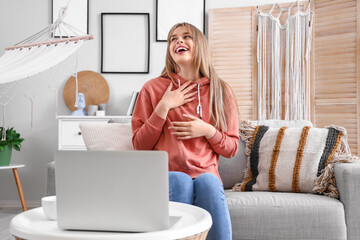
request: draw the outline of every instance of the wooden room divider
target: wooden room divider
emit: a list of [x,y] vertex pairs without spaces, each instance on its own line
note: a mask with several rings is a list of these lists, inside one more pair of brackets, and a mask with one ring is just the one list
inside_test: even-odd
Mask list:
[[[333,124],[342,126],[346,128],[349,136],[348,141],[353,154],[360,153],[360,45],[360,0],[312,0],[312,9],[314,13],[311,58],[311,119],[316,127],[323,127]],[[257,29],[257,16],[256,7],[244,7],[240,8],[233,8],[213,9],[209,10],[209,29],[208,38],[213,62],[218,73],[232,88],[235,94],[238,105],[240,119],[257,119],[257,53],[256,49]]]
[[257,119],[256,83],[257,79],[256,71],[257,67],[256,58],[256,12],[255,8],[250,7],[248,8],[215,9],[209,10],[209,46],[211,50],[212,59],[216,70],[220,77],[226,81],[232,88],[236,98],[241,119]]

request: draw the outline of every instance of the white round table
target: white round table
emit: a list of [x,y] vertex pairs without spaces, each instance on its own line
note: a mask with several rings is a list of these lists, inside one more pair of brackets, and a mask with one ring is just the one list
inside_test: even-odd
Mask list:
[[24,212],[25,210],[26,212],[27,208],[22,188],[21,183],[17,169],[17,168],[21,168],[25,166],[26,165],[20,164],[22,165],[14,165],[4,166],[0,166],[0,170],[5,169],[12,169],[14,177],[17,187],[20,199],[22,206]]
[[[18,239],[41,240],[48,240],[81,239],[85,240],[99,239],[103,240],[114,239],[120,240],[124,239],[131,240],[136,239],[147,240],[154,239],[158,240],[181,239],[205,239],[206,235],[212,224],[212,220],[210,214],[205,210],[195,206],[173,202],[169,202],[170,226],[169,230],[141,233],[117,232],[80,231],[71,231],[59,229],[56,221],[49,221],[45,216],[41,207],[26,211],[15,216],[10,223],[10,233]],[[198,238],[194,238],[194,236],[198,236]]]

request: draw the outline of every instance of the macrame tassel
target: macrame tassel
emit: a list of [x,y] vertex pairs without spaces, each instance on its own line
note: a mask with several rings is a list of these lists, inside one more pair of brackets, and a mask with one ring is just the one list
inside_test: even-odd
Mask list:
[[75,102],[74,107],[76,107],[77,109],[78,105],[78,71],[77,73],[78,64],[77,57],[75,57],[75,73],[73,75],[75,78]]
[[[303,119],[310,120],[310,71],[309,56],[311,48],[311,35],[312,27],[308,23],[312,20],[313,14],[310,10],[310,2],[305,12],[301,12],[299,8],[299,0],[291,4],[288,8],[284,8],[278,3],[273,5],[269,13],[264,13],[257,7],[258,20],[257,51],[258,73],[258,120],[275,119],[279,119],[294,120],[298,120]],[[287,12],[288,18],[282,26],[279,19],[283,12]],[[272,12],[275,6],[278,6],[280,10],[278,16],[273,16]],[[297,7],[297,12],[290,16],[292,7]],[[285,89],[282,89],[284,84]]]
[[345,128],[338,126],[334,125],[330,125],[325,128],[333,128],[339,131],[343,135],[341,138],[340,145],[337,150],[332,159],[330,159],[328,163],[322,171],[320,176],[316,179],[315,185],[313,189],[314,192],[335,198],[339,197],[338,191],[336,187],[336,181],[334,175],[334,170],[335,166],[339,163],[360,163],[360,159],[358,156],[352,155],[349,146],[347,142],[347,138],[348,136]]
[[334,169],[336,164],[341,163],[360,163],[360,158],[357,156],[346,154],[340,154],[342,155],[335,156],[331,159],[329,163],[324,169],[321,174],[317,179],[315,183],[315,185],[313,189],[314,192],[335,198],[339,198],[339,194],[336,187],[336,181],[334,175]]
[[246,167],[244,170],[244,181],[242,182],[236,183],[232,189],[232,191],[242,191],[243,183],[251,179],[252,177],[252,172],[247,170],[250,169],[250,160],[251,150],[253,146],[254,142],[254,138],[256,135],[259,128],[259,126],[252,125],[249,121],[240,121],[239,126],[239,135],[242,140],[245,141],[246,146],[245,149],[245,153],[247,157],[247,160]]
[[284,84],[285,90],[285,94],[284,98],[285,102],[285,120],[290,120],[289,116],[290,112],[290,69],[290,55],[289,57],[290,48],[289,44],[290,40],[290,32],[289,28],[286,28],[285,31],[285,46],[286,44],[285,53],[285,75],[284,79],[285,83]]
[[[245,141],[246,146],[244,151],[247,157],[247,166],[244,170],[244,179],[247,179],[251,177],[249,171],[245,171],[250,168],[250,157],[252,146],[254,141],[254,137],[256,130],[257,126],[253,125],[248,121],[241,121],[239,124],[239,135],[242,140]],[[234,186],[233,190],[236,191],[240,191],[241,185],[241,183],[239,183]]]
[[[256,128],[256,126],[251,124],[249,121],[240,121],[239,126],[239,135],[240,137],[243,141],[252,143],[253,139],[253,133],[255,132]],[[249,149],[251,152],[251,147],[253,146],[248,146],[250,147]]]
[[75,88],[75,102],[74,107],[76,107],[77,109],[78,105],[78,81],[77,72],[74,74],[76,87]]

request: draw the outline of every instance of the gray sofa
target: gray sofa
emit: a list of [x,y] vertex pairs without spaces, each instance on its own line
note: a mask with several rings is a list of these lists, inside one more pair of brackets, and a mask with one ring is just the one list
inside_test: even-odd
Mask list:
[[[238,153],[235,157],[228,159],[220,156],[219,170],[224,184],[225,192],[228,203],[232,223],[233,237],[234,240],[247,239],[360,239],[360,205],[360,164],[340,164],[335,166],[335,175],[340,195],[340,200],[320,195],[312,194],[295,193],[273,192],[234,192],[230,190],[235,184],[243,179],[243,171],[246,165],[246,156],[244,152],[245,142],[240,139]],[[55,195],[54,162],[48,163],[48,170],[47,195]],[[301,126],[308,125],[310,122],[305,122],[265,121],[260,123],[272,126],[277,125]]]

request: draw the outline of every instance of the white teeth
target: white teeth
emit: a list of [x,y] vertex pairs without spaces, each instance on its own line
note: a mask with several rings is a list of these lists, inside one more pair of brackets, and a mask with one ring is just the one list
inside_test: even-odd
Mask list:
[[181,50],[187,51],[188,49],[184,47],[180,47],[176,49],[176,53],[177,53]]

